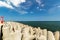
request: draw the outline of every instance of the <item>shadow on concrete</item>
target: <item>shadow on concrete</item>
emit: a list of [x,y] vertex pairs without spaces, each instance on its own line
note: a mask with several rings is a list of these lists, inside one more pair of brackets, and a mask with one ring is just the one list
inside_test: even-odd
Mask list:
[[0,40],[3,40],[2,37],[3,36],[2,31],[3,25],[1,26],[0,35]]

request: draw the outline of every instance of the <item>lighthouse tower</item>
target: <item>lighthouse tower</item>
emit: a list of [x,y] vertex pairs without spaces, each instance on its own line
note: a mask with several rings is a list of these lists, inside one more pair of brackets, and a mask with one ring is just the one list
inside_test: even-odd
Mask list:
[[3,24],[4,22],[4,17],[2,16],[0,16],[0,24]]

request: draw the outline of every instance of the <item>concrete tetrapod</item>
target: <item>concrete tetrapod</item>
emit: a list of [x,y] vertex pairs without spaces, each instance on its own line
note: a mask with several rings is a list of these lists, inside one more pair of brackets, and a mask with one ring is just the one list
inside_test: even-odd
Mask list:
[[59,40],[59,31],[56,31],[55,34],[55,40]]
[[2,32],[3,34],[2,39],[5,40],[60,40],[59,31],[53,32],[51,31],[46,30],[48,29],[41,29],[40,27],[36,28],[35,28],[31,26],[25,25],[21,23],[13,22],[5,22],[2,28]]

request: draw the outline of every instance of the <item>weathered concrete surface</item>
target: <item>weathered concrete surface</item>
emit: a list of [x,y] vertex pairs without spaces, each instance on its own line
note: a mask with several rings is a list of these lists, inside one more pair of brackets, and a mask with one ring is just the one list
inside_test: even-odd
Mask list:
[[55,40],[59,40],[59,31],[56,31],[55,34]]
[[34,28],[30,26],[19,23],[15,22],[5,22],[3,25],[2,32],[3,34],[2,39],[5,40],[59,40],[59,31],[54,33],[50,31],[47,31],[47,29],[41,29],[40,27],[36,28]]
[[48,31],[48,35],[47,39],[50,40],[55,40],[54,34],[50,31]]

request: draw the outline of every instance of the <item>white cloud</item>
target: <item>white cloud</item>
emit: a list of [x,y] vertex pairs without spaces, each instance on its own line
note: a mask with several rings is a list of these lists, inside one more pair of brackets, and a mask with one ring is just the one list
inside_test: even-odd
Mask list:
[[13,9],[15,10],[15,11],[21,14],[27,14],[29,12],[22,10]]
[[60,8],[60,4],[59,6],[56,6]]
[[[15,11],[17,11],[18,13],[21,13],[21,14],[26,14],[27,12],[26,11],[19,10],[15,8],[16,6],[17,8],[20,7],[20,4],[26,1],[26,0],[4,0],[4,1],[0,0],[0,7],[6,7],[6,8],[14,9]],[[14,8],[13,6],[15,6]],[[14,5],[12,6],[12,5]],[[11,4],[12,4],[12,5]]]
[[20,3],[25,2],[25,0],[10,0],[10,1],[14,6],[18,7]]
[[33,2],[29,1],[27,2],[23,5],[21,5],[21,8],[25,9],[29,9],[32,5],[32,3]]
[[37,4],[38,2],[39,7],[44,7],[45,6],[42,1],[43,0],[36,0]]
[[39,9],[39,7],[36,8]]
[[41,0],[36,0],[36,2],[40,5],[42,3]]
[[5,2],[0,1],[0,7],[5,7],[13,9],[13,7]]
[[11,4],[11,3],[16,7],[18,7],[20,3],[21,4],[23,2],[25,2],[25,0],[3,0],[5,1],[0,1],[0,7],[12,8],[10,9],[14,8]]
[[46,5],[42,4],[41,3],[41,7],[44,7]]
[[25,11],[20,11],[21,14],[27,14],[29,12]]

